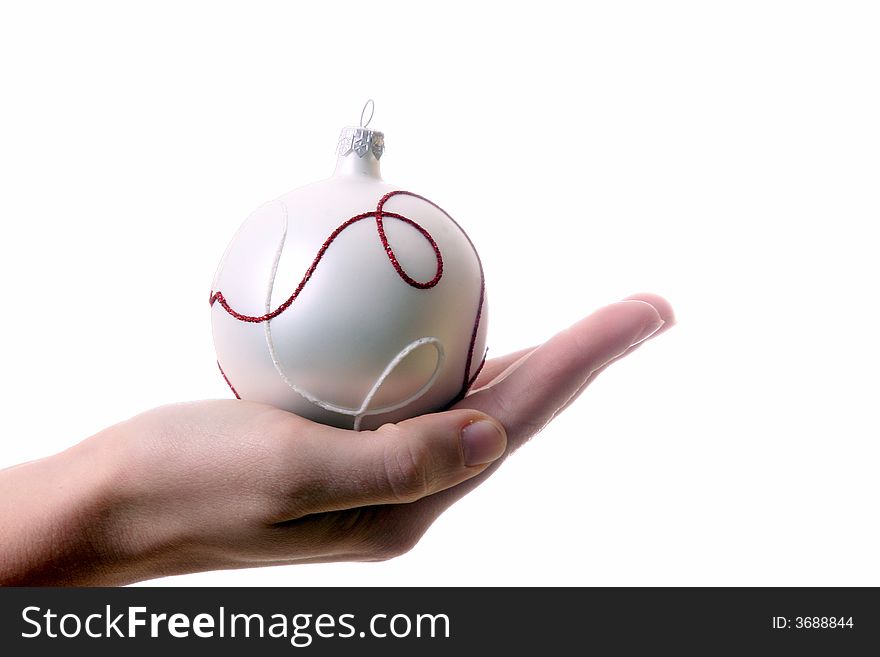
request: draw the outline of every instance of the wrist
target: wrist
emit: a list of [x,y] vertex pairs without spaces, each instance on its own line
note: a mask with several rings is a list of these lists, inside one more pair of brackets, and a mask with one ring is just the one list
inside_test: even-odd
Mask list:
[[0,530],[4,537],[4,544],[0,550],[0,583],[12,585],[85,585],[122,583],[130,563],[131,552],[125,549],[122,514],[118,505],[117,486],[119,477],[112,451],[102,449],[106,437],[99,434],[60,453],[0,472],[0,495],[4,499]]

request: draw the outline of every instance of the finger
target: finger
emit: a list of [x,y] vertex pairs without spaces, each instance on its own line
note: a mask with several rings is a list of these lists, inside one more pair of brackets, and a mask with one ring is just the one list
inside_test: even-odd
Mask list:
[[295,452],[290,460],[289,480],[294,482],[281,520],[316,513],[348,509],[370,505],[408,503],[458,484],[482,471],[505,452],[507,443],[504,428],[490,417],[472,410],[455,410],[421,416],[395,424],[387,424],[374,431],[354,432],[311,424],[310,436],[297,442]]
[[532,347],[520,350],[487,361],[471,388],[475,391],[489,384],[502,375],[509,373],[508,371],[518,364],[537,347]]
[[653,333],[663,325],[663,319],[651,304],[638,300],[625,300],[605,307],[558,334],[529,355],[512,374],[496,385],[476,392],[459,403],[456,407],[477,409],[496,417],[507,428],[512,448],[516,448],[541,429],[554,415],[581,387],[592,373]]
[[[487,361],[472,387],[473,392],[507,375],[538,347],[533,346],[528,348],[519,350]],[[636,300],[645,302],[653,306],[664,321],[664,325],[649,337],[653,338],[674,326],[676,322],[674,312],[668,301],[659,295],[651,293],[637,293],[627,297],[623,300]],[[629,350],[622,355],[628,355]],[[638,345],[630,349],[636,349]],[[607,367],[609,363],[602,367]]]
[[[476,408],[491,413],[505,424],[508,430],[508,452],[518,447],[553,417],[560,400],[579,390],[596,373],[631,349],[633,343],[637,344],[663,328],[663,317],[668,317],[674,324],[674,316],[668,303],[655,295],[640,295],[602,309],[559,334],[527,356],[509,376],[495,386],[479,391],[459,402],[458,407]],[[390,524],[414,524],[422,532],[448,507],[486,480],[503,462],[499,459],[486,468],[483,472],[459,485],[405,506],[386,507],[384,511]]]
[[659,295],[648,293],[641,293],[627,297],[627,300],[636,300],[643,301],[652,305],[664,321],[663,325],[646,339],[631,347],[593,372],[576,392],[556,413],[554,417],[569,407],[604,370],[619,360],[629,355],[647,342],[666,332],[676,324],[676,320],[674,312],[668,301]]
[[[670,303],[663,297],[659,295],[651,293],[636,293],[625,298],[625,300],[635,300],[644,302],[650,304],[658,313],[665,323],[658,332],[659,333],[669,329],[676,324],[676,319],[674,311]],[[655,337],[656,333],[650,337]]]
[[[639,344],[646,333],[649,338],[666,327],[660,322],[667,317],[672,325],[676,321],[670,305],[661,297],[646,294],[632,297],[621,303],[603,308],[552,339],[529,355],[510,376],[496,386],[475,393],[458,404],[457,407],[470,407],[493,413],[508,429],[508,450],[514,449],[542,426],[541,421],[531,422],[522,409],[535,403],[516,404],[516,397],[508,397],[500,406],[491,391],[498,387],[508,387],[507,395],[518,395],[521,401],[527,400],[532,393],[529,383],[531,377],[553,377],[558,375],[560,380],[567,380],[570,385],[580,377],[586,382],[603,369]],[[389,523],[413,523],[423,531],[448,507],[486,480],[503,462],[499,459],[477,476],[461,484],[406,506],[385,507]],[[551,396],[544,396],[546,405],[537,411],[545,415],[556,403]],[[557,368],[554,362],[567,352],[573,361],[568,365]],[[641,302],[654,310],[653,314],[635,302]],[[516,425],[524,419],[528,426],[523,428]],[[574,389],[582,390],[583,383]]]

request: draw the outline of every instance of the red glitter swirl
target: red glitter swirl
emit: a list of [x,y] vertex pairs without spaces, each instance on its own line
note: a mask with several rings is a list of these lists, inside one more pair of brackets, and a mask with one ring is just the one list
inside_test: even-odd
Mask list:
[[477,260],[480,276],[480,291],[476,315],[471,336],[464,372],[462,386],[459,393],[450,404],[451,405],[463,399],[484,366],[487,354],[484,354],[476,372],[469,379],[469,373],[473,362],[474,352],[485,296],[485,278],[480,257],[471,239],[467,234],[448,212],[432,201],[420,195],[410,192],[398,190],[390,192],[384,195],[377,206],[377,215],[381,212],[387,200],[396,195],[408,195],[419,199],[433,206],[447,217],[459,230],[469,243]]
[[[379,201],[375,211],[360,213],[350,218],[337,227],[325,240],[305,274],[291,295],[275,309],[262,315],[254,316],[241,313],[231,307],[221,291],[211,292],[209,299],[210,306],[218,302],[229,315],[243,322],[260,323],[273,319],[288,309],[294,302],[311,278],[328,249],[340,234],[350,226],[368,217],[374,217],[379,238],[388,259],[401,279],[409,285],[418,289],[429,289],[437,285],[443,275],[443,262],[440,250],[435,240],[426,229],[413,220],[401,214],[385,210],[384,206],[389,199],[397,195],[407,195],[422,200],[439,210],[461,231],[473,249],[478,262],[480,273],[480,295],[465,367],[462,388],[455,401],[463,398],[485,361],[485,355],[474,377],[469,377],[473,358],[476,339],[480,323],[485,292],[483,269],[477,252],[468,236],[448,213],[435,203],[420,195],[402,190],[396,190],[385,194]],[[384,218],[398,219],[408,224],[417,230],[432,247],[436,260],[436,273],[431,280],[423,282],[413,279],[401,266],[387,238],[384,227]],[[238,394],[221,367],[221,373],[235,396],[240,399]]]
[[218,360],[217,362],[218,368],[224,380],[231,390],[237,399],[241,399],[239,394],[228,378]]

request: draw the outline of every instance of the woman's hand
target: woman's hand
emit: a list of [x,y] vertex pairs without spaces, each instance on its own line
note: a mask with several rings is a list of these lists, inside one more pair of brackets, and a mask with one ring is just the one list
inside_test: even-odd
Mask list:
[[672,310],[662,298],[641,294],[599,310],[542,345],[487,362],[471,393],[451,409],[360,433],[320,425],[266,405],[236,400],[191,402],[156,408],[105,430],[60,454],[0,471],[0,582],[11,584],[121,584],[149,578],[207,570],[328,561],[387,559],[409,550],[441,512],[488,477],[510,452],[522,445],[569,405],[604,368],[674,321]]

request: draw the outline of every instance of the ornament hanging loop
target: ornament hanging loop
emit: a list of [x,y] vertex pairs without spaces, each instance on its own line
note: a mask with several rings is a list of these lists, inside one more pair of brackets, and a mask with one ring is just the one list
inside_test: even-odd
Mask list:
[[[362,110],[360,118],[360,124],[359,124],[361,128],[366,128],[372,120],[375,108],[375,104],[373,99],[368,99],[365,104]],[[369,109],[369,115],[365,122],[364,118],[366,114],[368,107]]]

